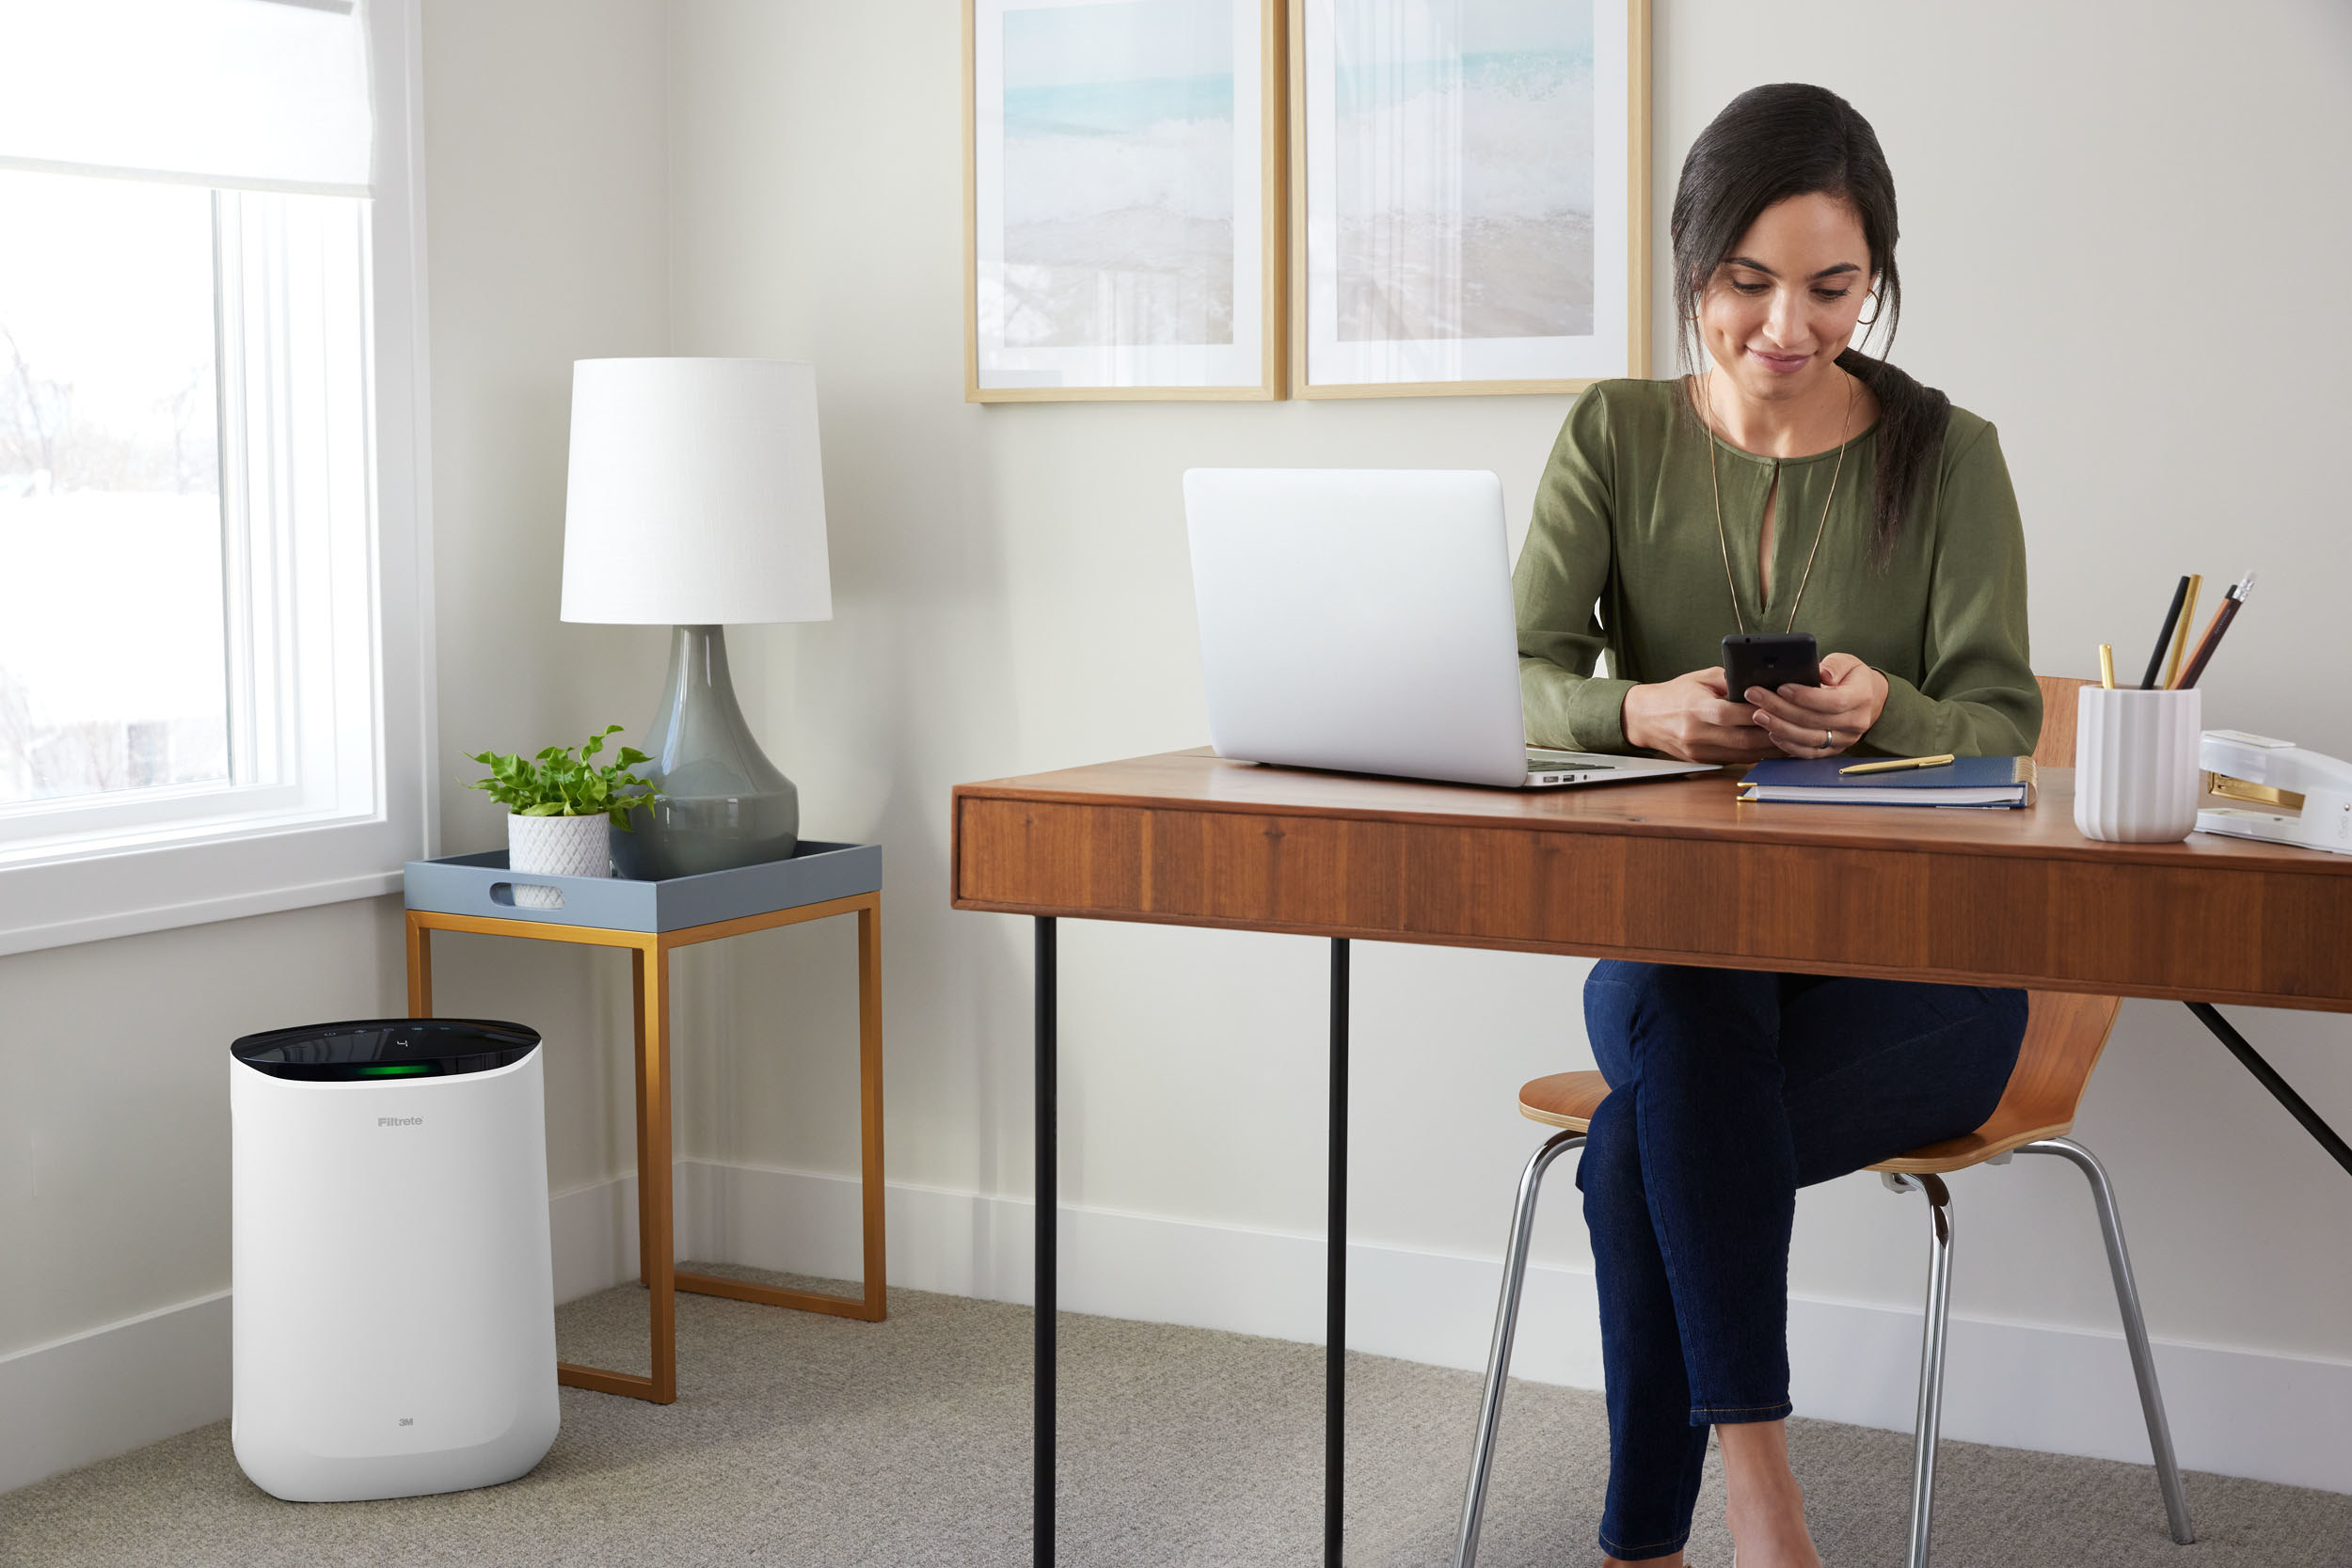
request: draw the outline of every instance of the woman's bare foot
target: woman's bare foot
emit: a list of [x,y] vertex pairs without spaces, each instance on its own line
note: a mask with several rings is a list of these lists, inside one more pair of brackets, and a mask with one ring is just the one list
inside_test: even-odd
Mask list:
[[1715,1430],[1724,1462],[1727,1497],[1726,1518],[1740,1556],[1740,1568],[1820,1568],[1820,1560],[1804,1524],[1804,1496],[1788,1465],[1785,1420],[1717,1426]]
[[1604,1568],[1685,1568],[1685,1559],[1682,1551],[1678,1550],[1667,1557],[1645,1559],[1636,1563],[1629,1562],[1611,1557],[1604,1557]]

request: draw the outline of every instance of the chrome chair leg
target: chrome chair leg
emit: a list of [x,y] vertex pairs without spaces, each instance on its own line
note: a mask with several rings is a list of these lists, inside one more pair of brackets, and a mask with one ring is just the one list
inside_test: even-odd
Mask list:
[[1478,1537],[1516,1328],[1537,1199],[1544,1175],[1558,1156],[1584,1146],[1586,1133],[1566,1130],[1552,1136],[1537,1149],[1525,1168],[1518,1189],[1509,1240],[1503,1261],[1502,1280],[1454,1559],[1455,1568],[1474,1568]]
[[2102,1164],[2088,1148],[2069,1138],[2057,1137],[2022,1145],[2018,1152],[2052,1155],[2070,1161],[2087,1178],[2093,1195],[2150,1439],[2153,1455],[2172,1540],[2179,1544],[2194,1544],[2195,1539],[2139,1301],[2125,1245],[2110,1180]]
[[1948,1313],[1953,1230],[1950,1194],[1939,1176],[1887,1174],[1882,1179],[1892,1191],[1921,1191],[1928,1199],[1931,1232],[1931,1268],[1923,1336],[1921,1372],[1915,1425],[1913,1510],[1907,1561],[1909,1568],[1929,1568],[1935,1459],[1940,1422],[1945,1352]]

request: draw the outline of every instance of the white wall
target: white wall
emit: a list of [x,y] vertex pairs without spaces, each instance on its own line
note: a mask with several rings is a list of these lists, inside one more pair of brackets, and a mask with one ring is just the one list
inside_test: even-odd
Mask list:
[[[442,853],[502,846],[504,810],[465,784],[484,774],[467,752],[534,751],[619,722],[641,731],[659,696],[662,635],[657,628],[565,626],[558,617],[571,363],[575,358],[662,353],[666,334],[661,5],[657,0],[427,0],[423,34],[432,345]],[[634,1166],[628,958],[611,952],[444,933],[435,939],[437,1012],[520,1020],[547,1037],[550,1181],[558,1193]]]
[[401,991],[398,901],[379,898],[37,952],[0,960],[0,1355],[228,1288],[229,1143],[227,1045],[236,1036],[301,1020],[375,1015]]
[[[1193,464],[1488,467],[1501,474],[1518,528],[1565,403],[1556,399],[971,406],[961,401],[958,7],[950,0],[837,5],[684,0],[670,12],[672,327],[675,351],[805,356],[819,367],[837,611],[832,624],[738,635],[764,652],[767,690],[755,717],[803,789],[810,832],[887,845],[891,1171],[896,1181],[1019,1197],[1029,1190],[1027,926],[946,911],[946,797],[952,783],[1200,743],[1205,731],[1177,477]],[[2136,8],[2127,29],[2106,8],[1753,6],[1661,1],[1657,46],[1657,211],[1695,133],[1740,88],[1791,78],[1836,87],[1875,120],[1899,179],[1910,312],[1896,359],[2000,425],[2029,527],[2040,667],[2081,673],[2101,640],[2139,650],[2178,572],[2263,573],[2262,588],[2206,685],[2211,719],[2352,753],[2332,636],[2351,558],[2335,472],[2352,326],[2328,304],[2327,269],[2352,238],[2352,22],[2322,0],[2212,9],[2182,2]],[[1064,923],[1063,1195],[1080,1205],[1242,1228],[1318,1232],[1323,1207],[1323,948],[1301,939]],[[2352,1364],[2345,1180],[2177,1006],[2132,1003],[2078,1128],[2116,1170],[2156,1335],[2277,1356]],[[1515,1170],[1534,1140],[1510,1105],[1524,1077],[1583,1064],[1579,961],[1367,945],[1357,951],[1355,1234],[1421,1255],[1495,1256]],[[854,1168],[838,1006],[806,1000],[838,955],[778,954],[741,967],[737,1016],[772,1021],[790,1052],[728,1069],[739,1093],[692,1125],[690,1148],[716,1160],[844,1173]],[[2065,1170],[2020,1165],[1963,1178],[1962,1314],[2106,1330],[2113,1318],[2088,1201]],[[1922,1283],[1919,1215],[1863,1176],[1804,1195],[1793,1285],[1810,1299],[1911,1307]],[[2352,1020],[2277,1012],[2239,1020],[2321,1110],[2352,1126]],[[1546,1220],[1541,1256],[1575,1267],[1586,1253],[1569,1201]]]

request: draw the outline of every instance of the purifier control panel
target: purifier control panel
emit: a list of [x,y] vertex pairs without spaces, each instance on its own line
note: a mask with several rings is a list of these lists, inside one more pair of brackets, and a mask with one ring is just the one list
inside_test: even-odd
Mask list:
[[233,1058],[274,1077],[319,1082],[386,1081],[491,1071],[518,1062],[541,1042],[536,1032],[523,1025],[495,1021],[443,1019],[355,1021],[263,1033],[240,1038],[231,1045]]

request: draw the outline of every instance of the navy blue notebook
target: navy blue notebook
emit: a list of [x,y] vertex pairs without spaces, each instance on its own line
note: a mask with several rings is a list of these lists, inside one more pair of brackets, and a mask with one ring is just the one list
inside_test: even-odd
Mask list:
[[2033,803],[2036,769],[2030,757],[1962,757],[1943,766],[1845,776],[1838,769],[1868,759],[1847,756],[1820,759],[1774,758],[1756,764],[1740,781],[1743,800],[1774,802],[1898,805],[2024,807]]

